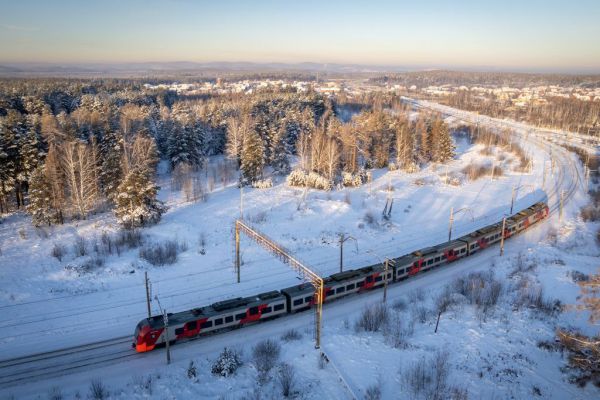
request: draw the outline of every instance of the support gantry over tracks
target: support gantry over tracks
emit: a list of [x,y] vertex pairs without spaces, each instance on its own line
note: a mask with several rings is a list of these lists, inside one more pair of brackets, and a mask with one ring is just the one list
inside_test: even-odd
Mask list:
[[277,244],[265,235],[250,227],[243,220],[237,219],[235,223],[235,266],[237,274],[237,282],[240,283],[240,233],[244,233],[251,239],[274,255],[282,261],[287,264],[303,278],[311,283],[315,289],[315,324],[314,328],[315,344],[315,348],[319,349],[321,332],[324,285],[323,279],[316,273],[289,254],[287,250]]

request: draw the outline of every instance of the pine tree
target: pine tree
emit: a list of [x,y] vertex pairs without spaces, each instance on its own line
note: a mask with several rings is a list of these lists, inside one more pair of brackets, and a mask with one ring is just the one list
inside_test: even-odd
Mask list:
[[265,164],[264,155],[264,148],[263,143],[259,135],[254,130],[250,130],[245,137],[242,149],[241,158],[241,184],[244,185],[250,184],[261,179],[264,165]]
[[435,160],[437,162],[444,163],[454,158],[455,154],[455,145],[449,132],[447,124],[440,120],[436,127],[437,135],[436,133]]
[[290,166],[286,149],[285,133],[285,129],[280,129],[278,134],[273,139],[271,155],[272,155],[271,164],[276,174],[286,175],[290,170]]
[[145,168],[134,167],[126,176],[118,188],[118,195],[116,196],[114,212],[119,222],[125,227],[129,229],[156,223],[159,221],[166,208],[163,203],[156,198],[159,188],[153,181],[151,176]]
[[19,155],[21,162],[21,170],[18,176],[18,179],[27,185],[33,172],[39,165],[44,154],[40,149],[40,142],[37,133],[34,128],[30,128],[28,134],[21,139],[19,147]]
[[7,212],[9,205],[8,197],[14,189],[16,177],[16,158],[18,153],[16,137],[12,133],[6,126],[5,121],[0,120],[0,212]]
[[120,184],[122,178],[121,159],[123,154],[122,141],[118,134],[114,131],[110,131],[105,134],[100,143],[99,150],[101,162],[100,163],[100,170],[99,174],[100,186],[104,194],[109,200],[114,202],[114,198],[117,192],[118,185]]
[[45,170],[44,166],[40,166],[33,171],[30,179],[29,188],[29,204],[26,210],[32,215],[32,224],[35,226],[47,225],[49,226],[61,222],[61,212],[55,208],[52,196],[52,189]]

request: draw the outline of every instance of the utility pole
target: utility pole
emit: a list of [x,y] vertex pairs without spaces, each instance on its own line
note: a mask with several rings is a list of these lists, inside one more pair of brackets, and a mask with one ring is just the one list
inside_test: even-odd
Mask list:
[[504,241],[505,235],[506,221],[506,217],[503,217],[502,226],[501,236],[500,251],[500,256],[503,256],[504,250]]
[[515,198],[515,187],[513,184],[512,191],[511,200],[510,215],[514,214],[513,213],[513,209]]
[[170,347],[168,331],[168,315],[166,309],[163,312],[164,330],[165,334],[166,348],[167,364],[170,364],[171,360],[170,351]]
[[448,242],[452,241],[451,240],[452,229],[453,221],[454,218],[453,217],[454,212],[453,207],[451,207],[449,223],[449,229],[448,238]]
[[340,236],[339,242],[340,244],[340,272],[343,272],[343,248],[344,242],[350,239],[354,240],[356,244],[356,240],[354,237],[350,236],[345,236],[345,233],[341,233]]
[[145,282],[146,296],[147,308],[148,318],[151,318],[151,302],[150,285],[148,277],[148,273],[146,270],[145,275]]
[[240,258],[240,234],[239,230],[236,225],[235,234],[235,253],[236,251],[235,260],[235,266],[237,277],[237,283],[240,283],[240,271],[241,267]]

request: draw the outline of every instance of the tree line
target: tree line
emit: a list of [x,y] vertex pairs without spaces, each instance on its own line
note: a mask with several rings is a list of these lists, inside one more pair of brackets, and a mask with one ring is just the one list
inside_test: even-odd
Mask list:
[[332,183],[340,181],[343,174],[360,174],[371,168],[395,167],[413,171],[422,163],[447,161],[454,156],[454,146],[447,125],[438,117],[424,114],[413,120],[397,98],[376,94],[357,99],[332,99],[311,91],[304,92],[270,89],[248,94],[186,96],[167,90],[148,90],[137,80],[17,80],[0,82],[0,213],[23,209],[30,212],[34,226],[60,224],[72,219],[84,219],[97,211],[111,209],[125,227],[135,227],[157,222],[166,208],[157,200],[156,169],[161,158],[174,171],[195,171],[205,168],[208,157],[222,154],[234,161],[240,171],[240,185],[251,185],[261,181],[267,173],[287,175],[295,162],[301,171],[317,174]]

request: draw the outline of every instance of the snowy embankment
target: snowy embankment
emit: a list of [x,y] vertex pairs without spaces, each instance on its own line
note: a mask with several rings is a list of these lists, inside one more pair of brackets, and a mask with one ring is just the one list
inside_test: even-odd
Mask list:
[[[423,322],[415,305],[399,312],[400,319],[410,321],[418,316],[407,348],[391,348],[381,333],[355,333],[353,326],[364,303],[379,301],[381,292],[345,299],[325,307],[323,346],[337,368],[318,369],[317,354],[311,347],[312,314],[306,313],[173,347],[174,366],[165,369],[163,351],[136,356],[109,367],[100,366],[69,376],[63,392],[86,394],[91,377],[101,377],[115,398],[143,397],[150,390],[131,376],[153,377],[152,389],[157,396],[217,398],[221,395],[236,398],[255,390],[255,376],[249,346],[266,337],[278,338],[286,329],[296,328],[304,335],[300,341],[282,344],[282,359],[295,365],[302,396],[309,398],[341,398],[351,396],[345,386],[338,383],[338,371],[358,397],[381,377],[385,398],[396,394],[405,382],[402,376],[408,365],[441,346],[450,349],[451,377],[474,397],[527,397],[535,385],[546,398],[586,398],[590,394],[567,384],[560,374],[561,355],[540,351],[535,340],[551,340],[556,323],[585,326],[585,317],[567,313],[557,317],[536,319],[528,309],[512,312],[515,291],[510,289],[514,262],[519,254],[537,264],[529,279],[544,285],[546,292],[565,303],[574,303],[578,289],[569,276],[571,270],[592,273],[597,252],[587,226],[577,219],[577,212],[587,199],[579,188],[567,204],[562,225],[556,212],[550,221],[507,243],[506,257],[499,259],[495,248],[464,261],[390,287],[389,303],[399,299],[431,310],[436,294],[457,276],[473,270],[488,270],[491,264],[506,288],[492,314],[484,321],[471,304],[460,304],[443,316],[438,334],[433,334],[434,319],[428,311]],[[84,237],[90,247],[103,231],[116,232],[115,219],[104,214],[83,222],[36,233],[23,215],[10,216],[0,228],[2,240],[0,302],[2,309],[0,324],[7,333],[0,342],[3,359],[131,334],[136,321],[145,316],[143,272],[148,270],[155,294],[170,312],[229,298],[280,288],[298,283],[295,274],[248,241],[243,240],[242,284],[235,284],[231,225],[239,213],[239,190],[232,185],[216,189],[204,203],[185,203],[179,193],[170,192],[164,184],[161,195],[172,207],[158,226],[143,231],[148,244],[169,239],[187,243],[187,249],[173,266],[153,267],[138,258],[137,249],[107,256],[103,267],[84,273],[65,266],[80,263],[86,257],[75,257],[72,247],[76,237]],[[546,187],[542,188],[544,168],[550,158],[533,143],[523,145],[534,156],[532,173],[512,173],[510,153],[501,161],[481,154],[478,147],[459,142],[459,157],[447,168],[431,166],[417,174],[377,171],[372,185],[326,193],[293,189],[280,182],[268,190],[244,190],[244,217],[324,275],[339,270],[337,236],[341,231],[356,237],[359,246],[346,242],[345,269],[379,262],[373,254],[392,257],[447,240],[450,208],[466,210],[455,216],[453,238],[498,220],[509,211],[512,188],[517,187],[515,210],[548,196],[556,204],[558,191],[569,188],[577,179],[568,156],[561,156],[564,164],[546,176]],[[505,174],[492,181],[489,177],[455,186],[443,184],[445,174],[460,171],[473,160],[484,163],[504,162]],[[244,348],[244,364],[232,378],[215,378],[210,373],[210,365],[224,346]],[[48,380],[4,389],[2,393],[29,396],[46,391],[57,382]],[[394,198],[394,209],[389,223],[379,219],[387,199]],[[62,261],[49,257],[56,242],[64,243],[68,251]],[[198,378],[189,380],[184,372],[190,360],[196,360]],[[276,390],[274,377],[262,391]],[[423,296],[407,294],[421,288],[427,293]],[[507,360],[516,354],[524,354],[526,359]]]

